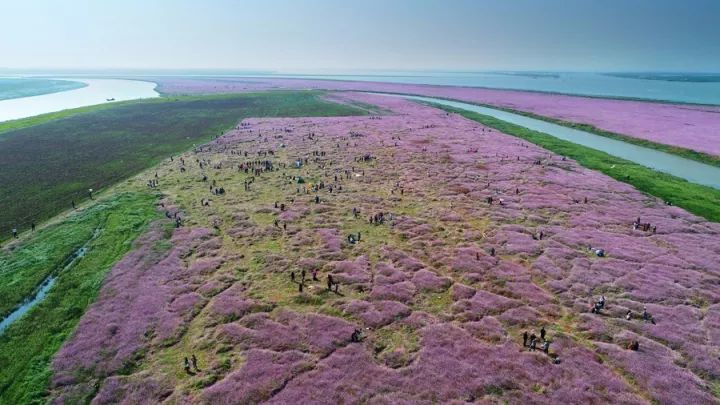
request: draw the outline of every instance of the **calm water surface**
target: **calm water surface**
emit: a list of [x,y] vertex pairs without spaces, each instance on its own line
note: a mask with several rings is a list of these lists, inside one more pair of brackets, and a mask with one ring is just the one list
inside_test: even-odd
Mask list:
[[628,98],[676,102],[720,105],[720,82],[691,82],[643,79],[632,77],[620,77],[597,73],[535,73],[513,72],[502,73],[480,72],[430,72],[426,73],[412,72],[388,72],[370,75],[366,74],[322,75],[281,74],[245,75],[245,77],[290,78],[368,81],[395,83],[461,86],[536,91],[601,97]]
[[5,100],[0,100],[0,121],[4,121],[29,117],[37,115],[69,109],[107,103],[109,98],[118,101],[156,97],[160,96],[155,90],[156,84],[151,82],[132,80],[106,79],[84,79],[72,78],[73,81],[85,83],[86,87],[72,90],[49,94]]
[[10,99],[40,95],[72,90],[84,87],[86,84],[80,82],[65,80],[37,79],[38,78],[6,78],[0,77],[0,100]]

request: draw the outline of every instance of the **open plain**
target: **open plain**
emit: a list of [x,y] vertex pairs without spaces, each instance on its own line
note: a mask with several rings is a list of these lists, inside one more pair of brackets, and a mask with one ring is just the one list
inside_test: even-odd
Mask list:
[[[538,403],[712,403],[719,390],[720,306],[720,227],[548,151],[455,114],[402,100],[357,93],[342,93],[333,99],[358,105],[376,104],[384,114],[355,117],[247,119],[221,137],[137,176],[119,188],[142,193],[155,178],[156,207],[166,215],[136,241],[134,249],[111,269],[95,300],[52,362],[51,395],[57,403],[158,403],[466,403]],[[545,329],[548,353],[523,346],[522,332],[538,335]],[[589,311],[602,295],[606,301],[599,313]],[[198,365],[182,366],[195,355]],[[632,341],[640,344],[637,351],[627,349]]]

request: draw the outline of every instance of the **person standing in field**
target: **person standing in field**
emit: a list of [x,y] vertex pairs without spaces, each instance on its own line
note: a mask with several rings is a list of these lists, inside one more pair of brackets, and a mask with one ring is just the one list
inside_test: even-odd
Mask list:
[[187,357],[185,357],[184,360],[183,366],[186,373],[192,375],[193,373],[192,374],[190,363]]
[[201,371],[198,367],[197,362],[197,358],[194,353],[193,355],[192,353],[191,360],[192,365],[196,372],[200,372]]

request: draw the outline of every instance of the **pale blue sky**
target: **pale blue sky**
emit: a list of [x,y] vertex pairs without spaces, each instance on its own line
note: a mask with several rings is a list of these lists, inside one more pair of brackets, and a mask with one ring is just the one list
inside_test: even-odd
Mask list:
[[268,69],[288,72],[327,69],[432,69],[603,70],[720,71],[720,0],[394,0],[234,0],[0,0],[0,68],[180,68]]

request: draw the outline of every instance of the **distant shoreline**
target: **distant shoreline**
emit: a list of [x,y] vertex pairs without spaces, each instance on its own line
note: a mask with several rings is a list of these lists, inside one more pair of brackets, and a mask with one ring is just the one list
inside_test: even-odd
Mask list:
[[[513,91],[605,99],[640,101],[659,103],[707,106],[720,106],[720,99],[714,95],[720,94],[720,73],[662,72],[556,72],[534,71],[487,71],[481,72],[455,71],[389,71],[322,73],[290,73],[219,70],[192,70],[184,72],[175,70],[145,71],[115,71],[88,73],[63,73],[63,76],[136,79],[141,77],[169,78],[219,79],[228,78],[308,80],[390,83],[435,86],[444,86]],[[35,73],[39,77],[50,77],[48,73]],[[697,86],[711,86],[707,91]],[[648,91],[644,86],[651,86]],[[625,80],[629,86],[626,90]]]
[[18,77],[4,77],[0,76],[0,101],[9,100],[51,94],[79,89],[87,86],[87,84],[79,81],[52,79],[45,79]]
[[[184,78],[201,80],[244,79],[263,79],[272,80],[276,79],[291,80],[312,80],[334,82],[354,82],[384,84],[415,85],[420,86],[465,88],[470,89],[480,89],[557,95],[585,98],[646,102],[653,103],[698,106],[716,107],[720,106],[720,101],[712,103],[681,101],[663,98],[656,98],[612,95],[598,95],[558,91],[531,89],[525,89],[462,84],[452,84],[420,83],[397,81],[366,80],[358,79],[358,75],[334,75],[330,77],[326,75],[245,75],[172,75],[164,76],[160,75],[134,76],[111,76],[116,78],[135,79],[140,77],[151,78]],[[399,75],[395,76],[375,76],[379,78],[386,77],[402,78],[407,77],[415,77],[419,78],[424,76],[414,76]],[[609,73],[598,73],[598,75],[605,75],[613,77],[620,77]],[[685,81],[685,83],[716,83],[714,82],[695,82]],[[506,76],[514,76],[511,74],[497,73]],[[552,77],[547,75],[542,75],[538,77]],[[364,77],[373,77],[373,75],[368,75]]]
[[635,73],[630,72],[626,73],[602,73],[605,75],[622,78],[638,79],[645,80],[654,80],[674,82],[701,83],[711,83],[720,82],[720,73],[698,73],[694,74],[684,73]]

